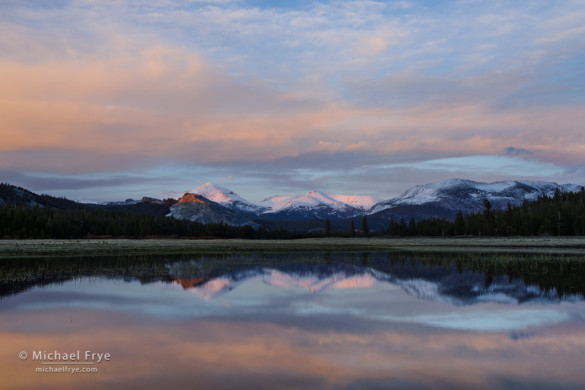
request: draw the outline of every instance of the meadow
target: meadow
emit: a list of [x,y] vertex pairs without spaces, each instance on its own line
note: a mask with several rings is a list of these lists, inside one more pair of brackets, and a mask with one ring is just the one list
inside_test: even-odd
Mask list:
[[36,240],[0,240],[0,258],[63,256],[100,256],[123,255],[217,253],[254,252],[348,252],[393,251],[466,252],[493,253],[497,252],[520,253],[572,254],[576,255],[585,254],[585,237],[507,237],[503,238],[485,237],[400,237],[346,238],[324,237],[287,240],[206,239],[112,239]]

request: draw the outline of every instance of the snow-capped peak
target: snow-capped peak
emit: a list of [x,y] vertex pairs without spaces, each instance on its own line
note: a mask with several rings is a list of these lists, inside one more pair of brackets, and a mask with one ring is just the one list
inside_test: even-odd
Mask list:
[[483,200],[488,199],[495,208],[505,208],[507,204],[518,205],[524,200],[534,200],[543,193],[551,197],[557,189],[563,191],[578,191],[580,187],[575,185],[561,185],[551,182],[525,181],[515,181],[511,180],[487,183],[461,179],[450,179],[442,181],[416,186],[406,191],[398,197],[381,202],[372,207],[368,213],[373,214],[393,207],[402,206],[420,205],[441,202],[443,206],[458,210],[474,211],[483,209]]
[[324,191],[314,190],[300,197],[294,201],[299,205],[304,205],[315,206],[323,204],[326,205],[340,205],[343,203],[336,200],[330,193]]
[[214,202],[230,208],[235,208],[244,211],[248,211],[250,212],[255,211],[260,207],[243,198],[234,192],[228,189],[213,183],[209,182],[187,192],[189,193],[200,195]]
[[197,194],[204,197],[217,203],[232,203],[236,200],[245,200],[230,190],[210,182],[208,182],[192,190],[188,191],[188,193]]
[[[341,217],[350,216],[369,209],[372,205],[376,204],[378,200],[371,196],[359,195],[340,195],[320,190],[314,190],[304,195],[273,196],[257,204],[248,201],[231,190],[213,183],[208,182],[186,193],[196,194],[235,211],[240,211],[254,215],[273,214],[282,211],[295,213],[300,210],[305,216],[325,216],[328,210],[332,211],[334,216]],[[177,199],[183,196],[182,195],[174,197]]]
[[304,195],[288,196],[281,196],[279,195],[268,198],[259,204],[269,209],[269,212],[278,212],[286,209],[318,207],[327,206],[336,209],[344,209],[353,208],[363,210],[369,209],[372,205],[376,204],[378,200],[371,196],[351,195],[341,195],[319,190],[314,190]]
[[372,196],[364,195],[344,195],[330,194],[334,199],[338,201],[360,209],[366,210],[370,208],[380,200]]

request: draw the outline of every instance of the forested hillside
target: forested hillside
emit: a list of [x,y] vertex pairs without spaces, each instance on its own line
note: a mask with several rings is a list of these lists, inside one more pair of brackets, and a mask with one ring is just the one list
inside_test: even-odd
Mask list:
[[453,236],[467,235],[482,236],[513,236],[517,235],[526,236],[545,235],[560,236],[585,235],[585,189],[581,188],[580,192],[566,192],[556,191],[552,197],[543,195],[534,201],[524,201],[522,205],[515,207],[508,206],[505,210],[497,210],[492,208],[488,199],[484,200],[484,208],[482,212],[466,214],[459,212],[454,222],[444,219],[424,219],[417,222],[413,219],[396,221],[391,220],[386,234],[405,236],[411,235],[440,236],[444,235]]
[[82,238],[101,236],[126,237],[169,236],[202,237],[202,236],[256,238],[268,234],[261,229],[255,230],[250,227],[235,227],[222,224],[203,224],[161,216],[144,215],[104,210],[61,210],[44,207],[4,204],[0,208],[0,237],[9,238]]

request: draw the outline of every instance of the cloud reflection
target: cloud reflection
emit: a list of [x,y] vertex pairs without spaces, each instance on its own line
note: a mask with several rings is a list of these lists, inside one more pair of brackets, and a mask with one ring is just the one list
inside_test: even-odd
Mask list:
[[[104,388],[138,389],[184,385],[206,388],[327,388],[377,386],[394,383],[401,387],[432,388],[513,388],[519,384],[527,387],[560,384],[565,388],[577,388],[585,382],[580,358],[585,347],[583,327],[569,325],[540,331],[533,337],[513,340],[505,333],[460,332],[416,327],[391,327],[361,333],[323,330],[301,330],[294,326],[259,321],[205,320],[173,321],[148,319],[130,314],[79,310],[52,313],[73,318],[73,324],[63,323],[66,333],[57,333],[51,329],[29,332],[26,328],[7,330],[12,325],[23,320],[45,322],[51,318],[40,312],[29,315],[17,314],[1,322],[0,335],[3,345],[0,356],[5,372],[2,383],[25,389],[42,387],[47,389]],[[112,361],[99,365],[100,373],[84,376],[33,374],[35,362],[19,360],[17,354],[22,350],[44,349],[75,350],[80,348],[112,353]],[[75,324],[82,317],[86,318],[82,326]]]

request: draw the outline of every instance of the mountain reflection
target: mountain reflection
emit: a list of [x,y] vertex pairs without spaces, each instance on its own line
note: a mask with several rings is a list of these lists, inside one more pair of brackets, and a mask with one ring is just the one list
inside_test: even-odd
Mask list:
[[221,270],[209,269],[208,258],[168,264],[169,274],[174,281],[203,299],[210,299],[235,289],[245,281],[254,278],[259,278],[266,284],[276,288],[299,288],[315,294],[337,289],[348,289],[371,288],[380,283],[387,283],[399,286],[407,293],[420,299],[442,302],[454,305],[468,305],[483,302],[491,302],[509,304],[542,303],[555,303],[561,301],[583,301],[583,295],[577,293],[559,295],[555,288],[549,289],[542,288],[536,284],[527,284],[524,280],[512,278],[508,275],[488,275],[479,272],[459,270],[455,264],[437,266],[419,263],[393,263],[390,267],[370,266],[356,265],[351,263],[287,265],[279,268],[263,267],[240,270],[234,269],[221,273]]
[[203,255],[154,257],[143,256],[103,258],[61,259],[57,258],[4,260],[0,269],[0,297],[16,294],[35,286],[42,286],[88,276],[122,278],[127,281],[138,280],[142,283],[161,281],[178,285],[203,299],[211,299],[234,289],[250,278],[259,278],[264,283],[275,288],[294,288],[317,294],[338,289],[372,288],[381,283],[396,285],[411,295],[423,300],[438,301],[454,305],[470,305],[483,302],[493,302],[506,304],[555,303],[562,301],[581,301],[585,295],[585,261],[579,257],[547,257],[543,255],[497,255],[391,252],[387,253],[336,253]]

